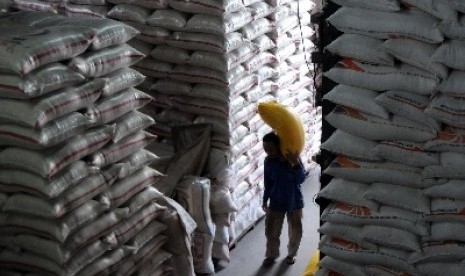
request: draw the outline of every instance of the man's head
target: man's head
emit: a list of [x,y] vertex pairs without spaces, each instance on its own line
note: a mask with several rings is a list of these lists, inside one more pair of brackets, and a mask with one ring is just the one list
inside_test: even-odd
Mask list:
[[274,158],[279,156],[280,154],[280,140],[278,136],[273,132],[270,132],[263,137],[263,147],[265,152],[269,157]]

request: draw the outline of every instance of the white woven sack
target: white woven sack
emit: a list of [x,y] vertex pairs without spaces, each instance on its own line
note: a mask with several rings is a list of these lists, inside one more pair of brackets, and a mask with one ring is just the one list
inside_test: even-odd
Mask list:
[[99,258],[87,266],[78,273],[76,275],[78,276],[91,275],[99,273],[109,274],[115,270],[114,268],[127,256],[133,254],[134,249],[124,246],[113,250],[109,251]]
[[8,25],[17,24],[31,26],[44,20],[48,20],[52,18],[65,18],[65,16],[56,13],[48,12],[37,13],[33,12],[23,11],[19,11],[15,12],[2,13],[0,17],[0,24],[10,24]]
[[[136,235],[140,235],[141,232],[152,223],[157,222],[158,227],[155,232],[148,236],[148,240],[159,235],[163,230],[168,228],[156,220],[159,216],[161,216],[165,209],[159,205],[153,202],[150,202],[139,210],[134,213],[126,220],[115,228],[113,230],[111,235],[114,235],[119,245],[123,245],[128,243],[133,245],[140,250],[145,244],[133,243],[129,242],[132,238],[136,239]],[[154,227],[149,229],[154,230]]]
[[465,201],[448,198],[432,198],[431,203],[431,210],[430,214],[425,216],[424,219],[425,221],[442,222],[458,222],[463,223],[465,220],[464,209],[465,211]]
[[142,130],[141,130],[124,138],[117,142],[108,145],[91,154],[87,159],[89,164],[102,168],[117,162],[126,157],[134,153],[143,148],[155,140],[157,137]]
[[346,157],[338,156],[325,170],[324,172],[335,177],[342,178],[352,181],[364,183],[371,183],[375,182],[388,183],[416,188],[421,188],[428,187],[437,183],[431,179],[422,179],[423,168],[419,168],[392,162],[376,162],[360,161]]
[[190,59],[190,55],[188,51],[183,49],[171,47],[169,46],[161,45],[156,47],[150,52],[150,56],[157,60],[178,64],[185,64]]
[[214,241],[213,244],[212,253],[212,257],[216,259],[223,260],[227,262],[231,261],[230,260],[230,254],[229,245],[227,244],[225,244]]
[[143,113],[136,111],[127,113],[126,115],[121,116],[118,120],[114,122],[116,124],[115,133],[113,140],[116,144],[117,143],[124,138],[135,133],[136,132],[144,129],[154,124],[155,122],[151,117]]
[[69,3],[65,3],[64,7],[66,16],[70,17],[79,18],[90,18],[92,19],[97,18],[102,19],[100,18],[105,18],[108,12],[111,8],[111,6],[107,4],[108,5],[103,6],[87,5],[77,5]]
[[13,249],[16,247],[27,252],[33,253],[42,258],[46,258],[53,261],[57,265],[62,266],[64,271],[68,271],[69,273],[77,271],[97,258],[107,251],[114,249],[116,246],[116,242],[108,240],[104,242],[98,240],[81,249],[81,251],[76,254],[72,254],[66,247],[51,240],[32,235],[23,235],[11,236],[5,235],[0,238],[0,245]]
[[371,189],[370,184],[366,184],[360,183],[338,178],[333,178],[329,183],[329,184],[322,188],[320,192],[318,193],[318,197],[322,197],[334,201],[341,202],[352,205],[366,207],[372,210],[379,210],[379,204],[368,197],[363,196]]
[[261,51],[266,51],[276,47],[276,43],[268,36],[269,35],[263,34],[251,41],[255,44],[256,44]]
[[93,5],[97,6],[106,5],[107,2],[104,0],[71,0],[70,3],[80,5]]
[[170,73],[172,72],[174,65],[174,64],[154,59],[150,57],[143,59],[134,65],[132,67],[146,76],[154,78],[167,78]]
[[449,21],[456,21],[457,19],[458,13],[451,4],[450,1],[438,0],[426,0],[428,1],[420,0],[399,0],[405,5],[407,5],[412,8],[417,8],[439,19]]
[[326,222],[318,229],[319,234],[325,235],[336,238],[338,238],[357,244],[363,247],[368,249],[377,250],[379,246],[374,243],[364,240],[362,233],[363,226],[357,226],[345,224],[341,224]]
[[0,170],[0,191],[15,193],[18,192],[29,194],[43,198],[51,199],[56,197],[70,187],[71,187],[89,175],[98,172],[97,168],[88,166],[84,161],[76,161],[63,170],[64,171],[50,179],[41,178],[35,174],[20,170],[14,170],[4,169]]
[[232,199],[231,194],[227,186],[221,185],[211,185],[211,192],[210,203],[211,213],[214,214],[227,213],[236,212],[237,208],[234,203]]
[[337,106],[332,112],[325,117],[325,118],[332,126],[350,134],[370,140],[395,140],[419,142],[424,142],[436,137],[436,131],[433,130],[428,126],[411,121],[399,116],[394,116],[388,120],[360,112],[356,110],[341,106]]
[[417,272],[419,274],[427,276],[432,276],[445,274],[446,275],[460,275],[464,271],[465,267],[465,263],[458,261],[454,262],[446,261],[439,261],[437,262],[430,262],[420,263],[416,264]]
[[244,45],[230,52],[226,56],[204,51],[197,51],[192,54],[188,62],[189,65],[202,67],[219,70],[220,71],[226,72],[239,64],[244,62],[248,60],[259,52],[257,47],[253,45]]
[[277,62],[277,61],[276,57],[272,54],[268,52],[261,52],[251,58],[247,61],[243,63],[244,68],[250,72],[254,72],[266,65]]
[[375,147],[377,146],[377,142],[365,139],[346,133],[341,130],[337,129],[320,147],[329,151],[336,154],[343,155],[362,160],[375,161],[380,161],[383,159],[375,154]]
[[113,46],[92,52],[88,52],[72,59],[69,66],[87,77],[99,77],[111,73],[115,71],[132,65],[144,58],[144,55],[135,49],[126,44]]
[[[135,38],[136,39],[131,39],[131,40],[127,42],[127,44],[145,55],[147,57],[149,56],[151,52],[154,48],[154,45],[148,42],[143,41],[139,39]],[[139,33],[139,38],[141,35],[141,33]]]
[[451,40],[444,43],[439,47],[431,58],[431,62],[438,62],[442,63],[451,68],[461,70],[465,70],[465,66],[463,64],[463,60],[464,62],[463,56],[465,53],[465,41]]
[[210,235],[195,231],[193,235],[193,250],[194,268],[196,273],[204,273],[211,274],[215,271],[212,259],[212,253],[213,241],[214,237]]
[[35,272],[30,275],[43,275],[48,273],[52,273],[54,275],[74,275],[85,265],[89,262],[87,259],[93,255],[88,253],[104,253],[107,248],[101,245],[101,243],[93,248],[92,247],[92,252],[86,252],[84,248],[82,254],[77,258],[81,259],[78,261],[74,261],[66,267],[58,265],[49,259],[33,254],[26,252],[17,252],[6,250],[1,253],[0,260],[1,263],[15,263],[15,265],[9,267],[19,270],[19,271],[24,270],[24,267],[33,267]]
[[220,102],[215,101],[206,99],[202,99],[191,97],[171,97],[170,99],[174,108],[193,114],[205,115],[217,117],[221,118],[225,118],[225,119],[229,117],[229,113],[227,109],[227,105]]
[[397,59],[401,61],[412,65],[437,75],[443,79],[448,76],[448,68],[443,64],[432,61],[431,58],[436,51],[439,47],[439,46],[411,39],[406,39],[398,38],[396,39],[391,39],[384,42],[382,46],[385,51],[393,56]]
[[4,124],[0,125],[0,145],[7,146],[12,146],[30,149],[40,149],[49,148],[57,145],[65,141],[70,138],[80,134],[92,126],[92,121],[80,113],[74,112],[57,119],[48,124],[42,128],[34,128],[11,124]]
[[396,207],[410,211],[426,214],[430,213],[430,199],[427,197],[422,195],[422,189],[382,183],[372,183],[367,191],[363,194],[363,198],[377,202],[384,205]]
[[402,275],[408,273],[403,271],[402,271],[388,267],[377,265],[366,265],[364,268],[367,274],[371,276],[385,276]]
[[199,14],[193,15],[188,21],[184,29],[186,32],[190,32],[207,33],[218,35],[224,35],[238,30],[251,22],[252,22],[252,13],[248,10],[242,10],[242,11],[226,14],[221,17],[219,16]]
[[36,69],[23,78],[14,74],[2,74],[0,77],[0,96],[4,98],[25,99],[38,97],[50,92],[65,88],[66,87],[72,86],[84,80],[83,76],[64,65],[59,63],[53,63],[37,69]]
[[366,241],[375,243],[380,245],[392,248],[396,248],[401,250],[414,251],[421,252],[421,238],[417,235],[408,231],[400,229],[390,227],[371,225],[365,225],[363,227],[361,235]]
[[37,0],[12,0],[10,6],[12,8],[23,11],[34,12],[44,12],[57,13],[58,11],[58,5],[54,3],[48,3],[43,1]]
[[92,200],[90,200],[82,205],[66,216],[59,220],[53,219],[47,219],[18,214],[11,214],[3,213],[0,216],[0,230],[2,233],[13,234],[28,234],[35,235],[62,243],[73,233],[87,223],[96,219],[105,210],[99,202]]
[[160,157],[147,150],[141,149],[116,163],[107,168],[103,172],[105,176],[109,179],[117,179],[117,180],[125,178],[130,175],[131,175],[140,169],[151,164],[156,162],[156,161],[161,159]]
[[434,97],[428,107],[424,112],[437,120],[451,126],[462,128],[464,128],[465,124],[461,122],[465,116],[465,110],[464,106],[465,100],[464,98],[453,97],[445,95],[439,94]]
[[325,95],[323,98],[332,102],[336,104],[347,106],[371,115],[378,116],[385,119],[389,119],[389,112],[383,107],[379,105],[375,102],[375,98],[381,94],[376,91],[344,85],[338,85]]
[[156,27],[148,25],[141,24],[136,22],[128,21],[124,21],[124,23],[129,25],[135,28],[140,31],[140,34],[136,36],[136,40],[137,39],[150,44],[155,45],[165,44],[165,41],[169,38],[171,33],[168,29],[160,27]]
[[439,27],[440,29],[444,34],[444,35],[452,40],[465,40],[465,25],[464,27],[465,20],[465,16],[460,16],[458,20],[444,20],[440,23]]
[[184,30],[188,20],[189,16],[186,14],[175,10],[165,9],[156,10],[146,19],[146,23],[151,26],[160,27],[170,30],[175,31],[180,31]]
[[465,76],[465,72],[464,71],[456,70],[452,70],[447,79],[443,80],[436,89],[446,95],[454,97],[461,97],[461,98],[465,97],[464,89],[463,85],[463,81],[462,81]]
[[164,9],[168,8],[168,1],[164,0],[149,1],[143,0],[110,0],[105,2],[113,4],[117,5],[118,4],[132,4],[152,9]]
[[356,263],[346,262],[329,256],[325,256],[320,260],[319,264],[320,270],[325,269],[330,270],[341,275],[353,275],[366,276],[368,275],[365,271],[363,266],[355,264]]
[[400,12],[392,13],[388,12],[372,11],[363,9],[343,7],[328,18],[329,23],[336,27],[340,32],[366,35],[382,39],[389,39],[393,36],[410,38],[434,44],[443,42],[444,36],[436,25],[438,21],[434,17],[414,12]]
[[128,68],[123,68],[101,77],[105,82],[105,86],[103,87],[102,94],[103,97],[108,97],[114,95],[123,90],[136,86],[140,84],[145,80],[145,76],[135,70]]
[[379,91],[396,90],[410,92],[429,96],[434,92],[439,82],[439,78],[432,74],[404,63],[397,67],[379,66],[364,64],[351,60],[345,59],[330,70],[324,73],[325,76],[338,83],[343,84],[360,87],[367,89]]
[[238,11],[244,9],[244,3],[240,0],[223,0],[219,1],[209,0],[202,0],[193,2],[189,1],[181,0],[170,0],[169,4],[173,9],[190,13],[210,14],[213,15],[222,16],[229,13]]
[[224,36],[220,36],[209,34],[194,33],[180,32],[174,32],[166,42],[169,46],[177,47],[190,50],[199,50],[208,51],[221,54],[230,52],[240,47],[245,44],[244,39],[240,33],[236,32],[229,33]]
[[441,131],[441,123],[434,118],[429,114],[425,112],[431,102],[431,100],[428,96],[424,95],[420,95],[412,93],[401,91],[386,91],[378,96],[375,100],[375,102],[384,107],[392,113],[418,123],[429,126],[432,130],[437,131]]
[[156,276],[162,276],[173,272],[173,268],[169,264],[170,260],[172,256],[171,254],[162,249],[157,251],[157,252],[148,262],[138,269],[134,275],[139,276],[149,275]]
[[[126,256],[122,261],[117,270],[113,268],[111,269],[115,270],[113,274],[116,276],[132,275],[140,268],[145,264],[151,261],[154,257],[158,251],[162,250],[162,246],[166,243],[167,237],[162,235],[159,235],[150,240],[148,243],[141,248],[134,254]],[[165,255],[163,259],[168,259],[170,255]]]
[[[200,83],[216,85],[226,87],[235,79],[229,80],[227,75],[234,71],[231,71],[225,74],[225,73],[216,70],[191,66],[183,65],[176,65],[169,73],[169,77],[174,80],[178,81],[182,81],[192,83]],[[242,77],[246,73],[243,68],[243,72]]]
[[136,36],[139,32],[137,29],[118,21],[105,18],[106,19],[94,18],[87,18],[83,21],[82,18],[68,18],[70,17],[58,18],[51,17],[47,19],[30,25],[41,27],[66,26],[73,26],[75,25],[89,27],[95,29],[95,36],[89,49],[96,50],[127,42]]
[[113,121],[123,115],[131,111],[139,108],[145,105],[154,99],[149,95],[138,90],[133,88],[129,88],[111,97],[101,99],[86,111],[86,116],[92,119],[95,123],[100,124],[104,124]]
[[36,151],[19,148],[8,148],[0,152],[0,165],[3,167],[22,169],[39,175],[45,178],[52,177],[68,165],[86,156],[102,147],[113,138],[114,127],[107,126],[90,130],[81,135],[76,136],[65,145],[61,147],[57,147],[48,151]]
[[28,101],[13,99],[3,99],[0,104],[2,111],[0,115],[0,120],[2,123],[17,124],[29,127],[42,127],[51,121],[59,117],[92,105],[100,96],[103,85],[103,81],[98,79],[83,84],[65,88],[54,93],[50,93],[43,96],[32,101]]
[[[421,265],[421,263],[428,264],[426,263],[449,262],[462,262],[462,267],[458,276],[463,270],[463,258],[465,254],[462,243],[446,241],[441,241],[437,242],[432,242],[423,246],[423,252],[419,252],[412,254],[409,258],[410,262],[416,265]],[[443,267],[441,274],[447,269],[447,265],[446,268]],[[454,273],[450,275],[455,275]]]
[[385,247],[380,247],[379,250],[373,250],[365,249],[353,243],[324,236],[320,242],[320,250],[323,254],[349,262],[354,262],[362,264],[375,264],[393,268],[410,273],[413,273],[415,270],[414,266],[408,263],[408,252],[401,250],[393,249]]
[[[430,151],[438,151],[445,156],[441,156],[441,165],[447,165],[442,161],[447,162],[452,162],[447,159],[449,156],[454,155],[458,157],[461,155],[455,153],[465,153],[465,142],[460,139],[465,134],[465,130],[461,128],[457,128],[446,126],[438,135],[437,137],[425,143],[424,148]],[[452,167],[457,168],[457,165],[450,164]],[[446,158],[443,161],[442,158]]]
[[397,12],[401,10],[400,4],[398,0],[378,0],[374,1],[366,0],[335,0],[334,2],[337,4],[342,6],[358,8],[375,10],[389,12]]
[[381,141],[374,149],[374,153],[378,156],[386,160],[397,163],[405,164],[410,166],[419,167],[426,167],[424,166],[439,164],[439,155],[438,153],[425,150],[423,144],[421,144],[403,141]]
[[422,178],[465,178],[465,173],[462,168],[460,164],[465,161],[465,154],[461,153],[451,152],[441,152],[440,155],[440,164],[436,165],[432,165],[425,167],[422,173]]
[[[157,219],[153,220],[150,224],[137,233],[138,234],[127,243],[138,250],[140,250],[141,249],[153,240],[153,238],[157,238],[162,240],[163,242],[165,239],[165,233],[167,232],[168,228],[166,225],[159,221],[158,217]],[[163,212],[159,213],[163,215]]]
[[121,21],[134,21],[139,23],[144,24],[149,16],[152,14],[152,9],[146,8],[140,6],[129,4],[117,4],[108,11],[107,16],[116,20]]
[[155,184],[161,179],[163,175],[159,172],[153,169],[148,167],[144,167],[133,174],[125,178],[120,180],[115,183],[106,191],[99,196],[99,201],[103,204],[109,208],[115,208],[123,204],[127,201],[133,196],[139,192],[150,186]]
[[164,249],[173,255],[172,263],[174,270],[175,275],[184,275],[195,276],[194,272],[192,254],[191,247],[192,241],[187,235],[182,221],[177,213],[173,211],[173,212],[167,214],[160,220],[168,226],[168,231],[164,232],[168,237],[168,241]]
[[6,212],[20,213],[39,217],[50,218],[58,218],[63,216],[107,189],[111,183],[107,182],[102,174],[96,174],[85,178],[79,183],[68,189],[58,197],[51,200],[36,197],[36,196],[18,193],[11,195],[4,204],[2,209]]
[[430,241],[454,241],[465,242],[464,238],[461,234],[465,228],[465,223],[461,222],[431,222],[431,236],[427,238]]
[[[300,17],[307,14],[307,13],[311,13],[316,6],[316,3],[311,1],[299,0],[295,1],[290,1],[289,3],[285,4],[290,7],[292,11],[293,11],[299,15]],[[306,24],[304,25],[308,25],[310,24]]]
[[271,22],[267,19],[265,18],[262,18],[255,20],[241,29],[241,33],[244,38],[248,40],[253,40],[262,35],[272,31],[273,30],[273,26]]
[[233,146],[231,150],[233,160],[235,160],[245,153],[258,143],[258,138],[256,134],[252,133],[247,136],[239,143]]
[[128,208],[124,209],[117,209],[111,212],[105,213],[100,216],[95,220],[78,230],[69,237],[66,242],[66,248],[73,254],[77,253],[81,248],[90,243],[100,238],[109,233],[113,229],[117,226],[123,221],[128,218]]
[[449,179],[446,183],[434,186],[424,189],[423,194],[430,197],[435,198],[450,198],[460,200],[465,200],[465,181],[461,179]]
[[267,17],[272,14],[273,14],[274,10],[272,6],[264,2],[259,1],[255,3],[250,5],[247,5],[249,9],[250,9],[254,20],[256,20],[262,18]]
[[211,195],[210,190],[210,180],[206,178],[192,177],[185,177],[181,182],[177,184],[177,193],[178,201],[194,219],[198,226],[196,231],[207,235],[214,236],[214,225],[211,218],[210,203],[210,199]]
[[140,192],[135,195],[122,205],[122,208],[126,208],[125,207],[129,208],[129,214],[133,214],[148,204],[151,203],[155,202],[159,200],[163,197],[163,194],[156,189],[156,188],[149,186]]
[[394,58],[385,52],[381,47],[383,43],[383,40],[378,39],[362,35],[354,34],[343,34],[335,40],[328,45],[325,49],[329,51],[342,57],[346,57],[365,62],[369,63],[393,66],[394,64]]

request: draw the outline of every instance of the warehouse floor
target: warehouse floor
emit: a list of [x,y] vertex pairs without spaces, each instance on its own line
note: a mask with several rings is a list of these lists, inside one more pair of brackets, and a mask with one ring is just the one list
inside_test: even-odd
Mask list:
[[290,266],[284,260],[287,252],[286,248],[288,239],[287,236],[287,222],[283,227],[281,243],[281,256],[273,266],[269,267],[262,267],[262,262],[264,258],[265,250],[264,219],[260,220],[254,228],[241,239],[231,251],[231,262],[225,265],[225,268],[220,270],[216,275],[223,276],[265,276],[300,276],[304,271],[312,255],[317,248],[319,237],[317,230],[319,226],[319,206],[314,203],[314,197],[320,188],[319,177],[321,171],[319,166],[312,171],[310,171],[309,176],[303,188],[306,205],[304,209],[304,232],[298,256],[295,264]]

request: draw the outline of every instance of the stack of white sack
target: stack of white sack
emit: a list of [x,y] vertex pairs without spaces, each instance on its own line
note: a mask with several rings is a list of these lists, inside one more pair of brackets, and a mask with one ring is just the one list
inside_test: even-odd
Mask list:
[[461,101],[457,78],[463,68],[460,64],[460,39],[463,35],[462,14],[464,5],[457,1],[429,1],[407,0],[378,3],[363,1],[333,0],[343,6],[327,20],[344,33],[326,48],[344,59],[324,75],[339,84],[324,97],[338,106],[324,118],[338,130],[321,146],[338,156],[324,172],[334,178],[319,194],[333,201],[322,215],[323,224],[319,231],[326,236],[320,241],[320,249],[327,256],[322,260],[319,275],[327,275],[332,272],[351,275],[380,275],[387,272],[414,275],[462,275],[464,267],[462,262],[465,258],[460,251],[463,241],[452,233],[462,226],[460,185],[463,174],[459,168],[464,160],[460,121]]
[[152,100],[150,96],[132,87],[143,81],[143,76],[129,67],[144,56],[125,43],[138,33],[133,28],[109,19],[99,19],[82,21],[46,14],[19,12],[2,16],[1,21],[4,43],[0,46],[2,71],[0,96],[2,106],[0,114],[1,125],[0,182],[2,216],[0,229],[2,233],[0,268],[51,275],[90,275],[101,273],[129,275],[143,269],[147,271],[168,270],[166,263],[172,255],[160,249],[168,239],[163,233],[168,227],[158,220],[167,210],[155,201],[163,195],[151,186],[163,176],[148,166],[156,157],[143,148],[156,138],[143,130],[154,123],[153,119],[136,110]]

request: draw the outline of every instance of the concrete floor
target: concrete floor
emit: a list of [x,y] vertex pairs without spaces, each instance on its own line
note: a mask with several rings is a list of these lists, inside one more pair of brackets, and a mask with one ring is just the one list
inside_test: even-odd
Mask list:
[[319,165],[312,171],[310,171],[308,179],[303,186],[303,190],[306,204],[303,217],[304,221],[304,231],[302,240],[295,265],[289,265],[284,261],[287,251],[286,247],[288,239],[287,232],[287,223],[283,224],[283,229],[281,237],[281,256],[273,266],[269,267],[262,267],[261,265],[264,258],[266,241],[264,233],[264,219],[260,220],[256,226],[240,240],[237,244],[231,251],[231,260],[229,264],[224,264],[225,268],[217,272],[216,275],[223,276],[301,276],[305,269],[312,255],[317,248],[319,237],[317,230],[319,226],[319,206],[314,203],[314,199],[320,188],[319,178],[321,171]]

